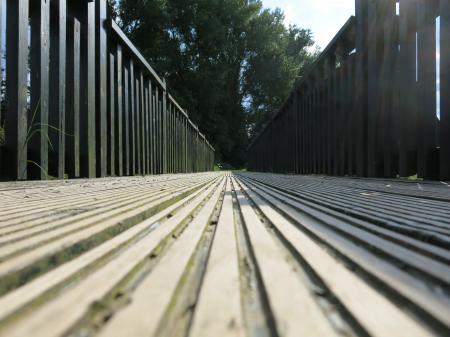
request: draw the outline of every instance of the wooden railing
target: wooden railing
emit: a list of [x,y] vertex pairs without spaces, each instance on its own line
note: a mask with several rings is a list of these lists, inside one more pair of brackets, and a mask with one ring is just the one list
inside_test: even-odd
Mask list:
[[351,17],[306,74],[298,80],[288,100],[263,128],[249,147],[249,168],[256,171],[309,174],[352,175],[376,177],[409,177],[417,174],[419,178],[450,180],[450,0],[356,0],[356,17]]
[[[207,171],[213,169],[214,149],[190,119],[186,113],[168,92],[167,86],[109,15],[106,0],[0,0],[1,19],[5,10],[6,24],[0,24],[0,44],[3,58],[6,54],[6,61],[2,62],[1,78],[6,79],[2,96],[1,126],[6,136],[4,145],[0,145],[0,176],[6,176],[12,179],[45,179],[51,176],[61,178],[94,177]],[[6,35],[6,45],[2,42]]]

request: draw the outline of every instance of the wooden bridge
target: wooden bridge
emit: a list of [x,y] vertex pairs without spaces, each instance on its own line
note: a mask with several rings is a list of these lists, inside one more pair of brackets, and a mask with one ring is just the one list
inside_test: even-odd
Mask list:
[[203,173],[192,175],[171,175],[58,182],[2,183],[0,189],[0,335],[9,337],[96,336],[355,336],[448,336],[450,332],[450,250],[450,186],[442,183],[420,183],[407,181],[277,175],[248,173],[237,174]]
[[169,91],[166,84],[109,16],[105,0],[71,1],[0,0],[0,50],[7,53],[2,73],[0,127],[6,134],[6,142],[0,145],[0,175],[9,181],[0,183],[0,337],[162,336],[189,337],[235,336],[258,337],[337,336],[450,336],[450,183],[450,61],[450,0],[356,0],[356,11],[310,69],[296,84],[286,104],[265,123],[249,149],[249,167],[255,172],[213,173],[214,149]]

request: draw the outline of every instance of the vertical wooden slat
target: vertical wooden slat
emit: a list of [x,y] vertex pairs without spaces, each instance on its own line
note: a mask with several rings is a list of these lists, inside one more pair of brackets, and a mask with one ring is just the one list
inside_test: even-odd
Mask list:
[[156,100],[155,96],[156,92],[156,86],[153,91],[155,92],[151,95],[152,103],[152,109],[151,113],[152,119],[152,126],[151,130],[152,138],[152,174],[156,174],[156,148],[155,144],[156,140]]
[[367,0],[356,0],[355,7],[357,20],[356,21],[356,58],[355,81],[355,129],[357,130],[355,144],[356,142],[355,162],[357,175],[362,176],[366,176],[366,162],[367,140],[366,136],[367,132],[367,75],[368,31],[368,5]]
[[6,97],[8,104],[6,112],[6,145],[9,156],[8,163],[10,178],[22,180],[27,178],[27,68],[29,51],[28,50],[28,25],[29,5],[28,0],[8,0],[7,5],[7,70]]
[[140,122],[139,129],[139,140],[141,151],[140,149],[139,168],[139,174],[144,174],[145,172],[144,166],[145,160],[145,140],[144,142],[145,134],[145,115],[144,110],[145,112],[144,101],[144,75],[141,69],[139,73],[139,109],[140,107],[139,114],[139,124]]
[[116,167],[116,171],[119,176],[123,176],[123,137],[123,62],[122,47],[118,43],[116,51],[116,61],[117,83],[116,89],[117,91],[116,95],[117,97],[117,107],[116,124],[115,122],[116,130]]
[[328,58],[327,63],[327,79],[328,83],[327,96],[327,103],[328,107],[325,118],[326,118],[326,128],[327,136],[326,134],[327,144],[326,154],[327,156],[327,175],[333,175],[333,162],[335,153],[334,152],[334,141],[335,143],[334,134],[334,120],[336,96],[336,79],[334,70],[335,60],[334,54]]
[[450,180],[450,0],[440,0],[440,81],[440,128],[439,132],[440,160],[440,180]]
[[135,95],[136,97],[135,88],[135,77],[134,62],[130,57],[129,64],[129,86],[130,84],[129,91],[130,89],[129,96],[130,103],[129,120],[129,126],[130,148],[130,174],[135,176],[136,170],[136,121],[135,123],[136,117],[136,106],[135,102],[136,100]]
[[142,108],[141,103],[141,99],[140,84],[139,79],[140,75],[136,71],[136,75],[134,83],[135,83],[135,95],[132,97],[135,101],[135,145],[136,143],[135,153],[136,157],[135,158],[135,174],[141,174],[142,153],[141,152],[141,136],[142,138],[141,131],[141,112]]
[[347,136],[346,129],[346,122],[347,118],[346,114],[348,110],[347,100],[348,80],[347,76],[349,71],[347,70],[348,64],[347,55],[348,57],[347,45],[341,44],[339,48],[339,58],[340,66],[338,70],[338,73],[340,85],[339,110],[339,113],[337,121],[338,134],[338,138],[337,169],[337,175],[344,175],[346,172],[346,145],[347,141],[346,136]]
[[113,53],[110,53],[109,62],[110,69],[109,80],[110,87],[109,96],[109,123],[108,127],[109,135],[109,143],[108,141],[109,149],[109,159],[108,157],[109,165],[109,174],[114,177],[115,173],[115,166],[116,149],[115,151],[116,137],[115,132],[116,114],[115,110],[117,97],[116,94],[116,87],[115,64],[115,57]]
[[81,83],[82,105],[80,109],[80,156],[81,175],[85,177],[92,178],[96,177],[96,111],[95,100],[96,102],[95,71],[96,66],[95,57],[95,2],[88,2],[83,4],[83,20],[80,24],[86,28],[82,31],[81,64]]
[[30,67],[31,81],[31,92],[29,118],[29,127],[30,132],[28,146],[29,144],[29,158],[32,162],[29,166],[30,177],[36,179],[47,179],[48,171],[48,127],[49,105],[49,75],[50,31],[50,3],[46,0],[39,3],[32,3],[31,28],[31,63]]
[[334,55],[334,60],[332,69],[333,85],[333,112],[331,116],[331,125],[332,131],[331,135],[332,139],[331,143],[332,155],[332,175],[338,175],[339,148],[339,119],[341,107],[340,108],[341,92],[342,84],[340,74],[340,70],[337,66],[336,52]]
[[173,121],[172,117],[173,111],[173,104],[169,101],[167,104],[168,109],[167,110],[167,125],[166,129],[167,129],[166,133],[167,137],[167,173],[173,173],[172,168],[173,170],[172,163],[172,148],[173,126]]
[[106,176],[107,170],[107,153],[108,149],[107,124],[107,75],[108,71],[107,40],[107,0],[95,0],[96,6],[96,71],[96,89],[97,103],[96,107],[97,111],[97,164],[98,175],[102,177]]
[[377,177],[379,172],[380,158],[380,141],[378,138],[379,131],[383,129],[383,125],[380,125],[380,88],[379,84],[383,42],[383,36],[382,32],[383,26],[383,9],[384,5],[383,1],[370,0],[368,11],[368,37],[369,41],[368,48],[368,97],[367,136],[367,175],[370,177]]
[[416,71],[416,34],[417,12],[417,0],[400,0],[400,52],[399,57],[401,61],[399,64],[399,75],[400,103],[398,119],[402,126],[398,131],[399,137],[399,173],[401,177],[407,177],[417,173],[416,167],[417,159],[417,94]]
[[51,26],[50,45],[51,50],[50,65],[50,111],[49,120],[50,128],[49,133],[53,148],[53,153],[52,160],[49,164],[49,170],[52,175],[62,179],[64,178],[65,168],[65,125],[66,95],[66,12],[66,0],[58,0],[55,10],[55,18],[51,18],[52,22]]
[[355,127],[355,103],[353,99],[355,90],[355,70],[356,56],[354,53],[349,56],[349,64],[347,78],[347,82],[349,83],[348,94],[349,103],[347,113],[348,113],[347,126],[348,141],[347,144],[348,171],[347,174],[351,176],[355,174],[355,168],[354,161],[356,132]]
[[418,52],[417,56],[418,72],[418,97],[419,101],[418,108],[419,127],[418,134],[418,151],[417,172],[419,177],[423,178],[434,179],[438,178],[438,174],[437,135],[436,96],[437,87],[436,82],[436,26],[437,2],[434,0],[418,0]]
[[150,129],[150,122],[151,124],[150,117],[150,82],[149,80],[147,81],[145,97],[146,99],[145,106],[146,104],[146,174],[151,174],[150,157],[150,136],[151,138]]
[[125,139],[124,144],[125,148],[124,167],[125,173],[128,177],[131,173],[131,169],[130,165],[131,161],[131,149],[130,144],[131,146],[130,140],[131,136],[130,127],[131,116],[130,107],[130,96],[129,85],[130,81],[128,68],[124,68],[124,119],[123,117],[124,125],[124,137]]
[[165,85],[166,85],[165,78],[164,81],[164,86],[162,96],[162,129],[163,127],[162,134],[162,161],[163,165],[162,167],[162,171],[165,175],[167,172],[167,93]]
[[395,149],[396,145],[394,140],[396,135],[395,122],[395,115],[397,112],[394,108],[394,97],[397,86],[396,85],[398,79],[396,66],[398,51],[398,21],[396,13],[396,0],[383,0],[384,12],[384,18],[382,18],[384,39],[383,44],[384,48],[380,74],[379,88],[381,96],[380,105],[380,121],[381,125],[380,130],[381,135],[379,136],[383,154],[383,172],[378,172],[386,177],[394,177],[396,173]]
[[[184,126],[185,134],[185,148],[184,146],[185,152],[185,172],[187,173],[189,172],[188,167],[188,120],[189,119],[185,118],[185,128]],[[186,113],[187,115],[187,112]]]
[[161,163],[160,156],[160,143],[161,145],[160,138],[160,111],[159,92],[159,88],[155,86],[155,171],[156,175],[161,173],[160,167]]
[[76,178],[80,177],[80,79],[81,81],[80,54],[81,43],[80,36],[81,29],[80,22],[75,18],[73,18],[73,22],[71,22],[68,37],[69,35],[68,41],[71,41],[68,45],[67,84],[67,105],[66,128],[66,138],[67,142],[66,147],[66,164],[67,172],[70,178]]
[[154,118],[155,107],[153,90],[152,83],[151,81],[149,84],[150,110],[150,172],[151,174],[155,174],[155,166],[154,162],[155,162],[154,140],[155,132],[154,127],[155,123]]

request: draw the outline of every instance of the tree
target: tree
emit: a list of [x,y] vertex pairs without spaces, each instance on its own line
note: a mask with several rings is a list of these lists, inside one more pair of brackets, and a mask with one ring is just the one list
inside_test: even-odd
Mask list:
[[187,108],[190,117],[211,140],[220,161],[239,167],[244,166],[249,137],[257,124],[268,113],[277,109],[287,97],[293,82],[298,74],[313,57],[306,49],[313,45],[311,32],[294,26],[286,28],[284,24],[284,14],[279,10],[271,11],[263,9],[261,1],[239,0],[122,0],[115,5],[120,24],[159,73],[167,79],[169,89],[183,107]]

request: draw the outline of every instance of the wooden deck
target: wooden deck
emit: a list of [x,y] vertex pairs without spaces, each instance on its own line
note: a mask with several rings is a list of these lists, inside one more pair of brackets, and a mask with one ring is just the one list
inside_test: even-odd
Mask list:
[[450,188],[449,184],[390,180],[341,178],[244,173],[202,173],[198,174],[68,181],[0,183],[0,336],[15,337],[98,336],[102,337],[145,336],[187,336],[191,337],[262,336],[298,337],[303,336],[450,336]]

